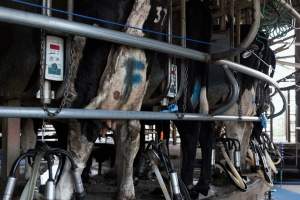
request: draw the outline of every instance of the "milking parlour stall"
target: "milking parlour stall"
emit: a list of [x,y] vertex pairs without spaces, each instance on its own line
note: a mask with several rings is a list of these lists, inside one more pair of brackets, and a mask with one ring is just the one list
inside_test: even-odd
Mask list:
[[[283,182],[291,180],[297,185],[299,168],[298,164],[299,122],[298,98],[299,66],[298,50],[300,15],[300,3],[296,0],[80,0],[0,0],[0,163],[0,198],[6,200],[19,199],[23,200],[114,199],[122,200],[143,199],[189,200],[194,199],[246,200],[300,199],[299,186],[294,187],[296,192],[284,191]],[[295,151],[295,158],[290,155],[290,151]],[[293,160],[297,164],[291,169]],[[280,141],[281,134],[286,140]]]

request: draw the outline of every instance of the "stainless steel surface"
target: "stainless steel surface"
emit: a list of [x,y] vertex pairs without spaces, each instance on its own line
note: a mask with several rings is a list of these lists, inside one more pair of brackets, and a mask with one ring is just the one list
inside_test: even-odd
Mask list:
[[55,200],[55,186],[54,181],[48,181],[46,185],[46,200]]
[[79,35],[101,40],[105,40],[111,42],[126,45],[133,46],[138,48],[152,50],[176,56],[207,62],[211,59],[209,54],[190,49],[188,49],[175,45],[171,45],[167,43],[145,38],[134,36],[121,32],[79,23],[57,18],[52,17],[48,17],[37,14],[31,13],[3,7],[0,7],[0,21],[9,23],[13,23],[26,26],[45,29],[49,30],[58,31],[64,33]]
[[278,92],[281,97],[283,102],[283,106],[281,110],[277,113],[269,116],[269,118],[274,118],[280,115],[285,111],[287,107],[287,103],[286,99],[279,86],[277,82],[273,79],[265,74],[258,71],[250,68],[243,65],[226,60],[221,60],[214,62],[217,64],[224,65],[226,65],[230,68],[237,71],[248,75],[256,78],[267,82],[274,86]]
[[234,158],[235,167],[238,168],[242,167],[241,166],[241,156],[240,151],[235,151]]
[[170,175],[171,181],[173,192],[175,195],[178,194],[180,194],[180,190],[179,186],[178,177],[176,172],[171,172]]
[[228,68],[228,66],[224,65],[226,66],[223,66],[226,76],[227,74],[228,79],[232,86],[231,94],[227,103],[213,112],[212,115],[215,115],[222,114],[232,107],[237,101],[239,97],[239,93],[240,89],[236,79],[235,78],[233,74]]
[[[43,84],[43,91],[42,89],[43,95],[41,99],[41,102],[44,104],[50,104],[52,99],[51,82],[52,81],[47,80],[46,81],[44,77],[44,82],[39,84]],[[46,9],[45,6],[48,8],[52,8],[52,0],[43,0],[43,4],[44,8],[42,10],[42,14],[47,16],[51,16],[52,14],[51,10],[50,9]],[[44,65],[43,68],[44,69],[46,69],[46,62],[45,62],[41,65]],[[42,49],[44,50],[42,51],[45,57],[46,52],[46,49]],[[43,66],[39,66],[41,67]],[[45,40],[46,42],[46,39]]]
[[253,0],[253,12],[254,10],[253,17],[254,19],[252,25],[248,34],[245,39],[241,42],[240,47],[241,48],[248,48],[250,45],[254,40],[257,35],[257,34],[259,30],[261,19],[261,12],[260,5],[261,1],[259,0]]
[[[201,121],[260,121],[259,117],[249,116],[234,116],[222,115],[210,116],[201,114],[189,113],[169,113],[157,112],[135,111],[128,111],[106,110],[99,110],[77,109],[63,109],[57,116],[51,117],[57,119],[124,119],[157,120],[178,120]],[[42,108],[34,107],[12,107],[0,106],[0,118],[46,118],[51,118],[47,114]],[[53,112],[58,108],[50,108],[49,111]]]
[[[0,20],[9,23],[14,23],[27,26],[52,30],[59,31],[65,33],[81,35],[97,39],[104,40],[116,43],[133,46],[139,48],[157,51],[191,59],[208,62],[211,58],[208,54],[174,45],[145,38],[136,37],[120,32],[92,26],[61,19],[50,17],[40,15],[8,8],[0,7]],[[279,89],[276,81],[262,73],[239,64],[225,60],[220,60],[215,63],[222,65],[228,65],[229,68],[249,75],[259,79],[267,81]],[[219,117],[202,117],[185,114],[184,117],[189,116],[195,120],[221,120]],[[283,99],[283,103],[284,105],[280,112],[271,117],[275,117],[284,112],[287,104],[281,91],[277,90]],[[1,117],[10,116],[18,117],[18,114],[12,113],[15,111],[10,110],[9,114],[2,113],[3,109],[2,107]],[[29,116],[37,118],[31,114],[37,111],[28,111],[27,116],[22,109],[22,114],[25,118]],[[173,120],[180,119],[177,114],[169,114]],[[81,111],[86,114],[83,118],[93,118],[96,116],[86,116],[87,113],[92,111]],[[45,113],[34,113],[41,117],[47,117]],[[109,119],[117,118],[117,116],[107,116],[104,118],[111,118]],[[220,117],[225,120],[229,119],[228,117]],[[70,116],[63,118],[75,118]],[[238,117],[230,119],[236,120],[238,119]],[[97,118],[102,115],[96,115]]]
[[16,181],[16,178],[14,177],[9,177],[7,182],[5,190],[3,196],[3,200],[11,200],[13,196],[14,189]]
[[291,15],[293,15],[296,19],[300,21],[300,14],[295,10],[293,6],[289,4],[284,0],[280,0],[280,2],[289,12],[290,10]]
[[215,166],[216,162],[215,163],[216,159],[216,152],[214,148],[212,149],[211,160],[211,166]]

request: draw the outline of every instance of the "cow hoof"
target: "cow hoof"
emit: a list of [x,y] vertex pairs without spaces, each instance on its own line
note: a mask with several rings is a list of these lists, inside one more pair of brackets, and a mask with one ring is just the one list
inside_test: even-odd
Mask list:
[[127,192],[119,192],[118,196],[117,194],[117,199],[115,200],[135,200],[136,198],[135,199],[135,194],[134,194]]
[[199,184],[195,185],[191,190],[190,188],[190,195],[191,199],[198,199],[199,195],[200,194],[204,196],[207,196],[208,195],[209,187],[210,186],[201,185],[197,185]]

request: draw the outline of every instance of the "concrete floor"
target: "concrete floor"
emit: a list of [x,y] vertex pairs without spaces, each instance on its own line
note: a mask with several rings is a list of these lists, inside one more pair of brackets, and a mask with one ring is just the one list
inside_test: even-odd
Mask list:
[[299,200],[300,198],[300,185],[284,185],[280,186],[278,185],[274,187],[275,191],[272,194],[272,196],[273,200]]
[[[289,191],[297,193],[300,195],[300,185],[285,185],[281,186],[278,186],[278,187],[286,190]],[[300,197],[299,198],[300,200]]]

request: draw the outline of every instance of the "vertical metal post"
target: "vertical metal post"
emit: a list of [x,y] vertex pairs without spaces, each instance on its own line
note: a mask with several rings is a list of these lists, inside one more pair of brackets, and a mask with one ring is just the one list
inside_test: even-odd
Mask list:
[[272,143],[274,141],[273,132],[273,118],[271,118],[270,121],[270,136]]
[[73,21],[73,15],[70,13],[73,13],[74,7],[74,0],[68,0],[68,9],[67,7],[68,11],[69,14],[68,15],[68,20]]
[[[168,43],[171,44],[173,43],[172,37],[173,31],[173,19],[172,21],[173,17],[173,0],[169,0],[169,8],[168,23]],[[168,59],[168,66],[171,67],[172,63],[172,57],[169,56]]]
[[[238,0],[236,3],[236,46],[239,47],[241,43],[241,12],[240,3]],[[239,63],[240,63],[240,56],[238,56],[240,55],[236,56],[236,62]]]
[[[186,35],[186,0],[182,0],[180,1],[181,13],[181,35],[183,38],[181,42],[182,47],[186,48],[186,39],[185,41]],[[181,76],[180,81],[186,81],[181,79],[185,77],[183,75],[186,73],[181,71],[185,69],[185,61],[183,58],[181,61],[181,66],[180,70],[181,72]],[[180,146],[180,158],[182,159],[182,150]],[[181,170],[182,164],[182,160],[179,163],[179,167]],[[180,83],[181,85],[184,83]],[[183,89],[182,86],[181,89]],[[183,92],[183,91],[184,90],[180,91]],[[179,90],[178,93],[180,92]]]
[[[220,30],[222,31],[226,30],[226,23],[225,16],[223,15],[219,18],[221,18],[220,21]],[[226,4],[225,0],[220,0],[220,9],[221,13],[224,13],[226,9],[225,10]]]
[[181,35],[183,38],[181,41],[181,43],[182,47],[186,47],[186,39],[185,41],[186,33],[186,2],[185,0],[181,0],[180,2],[181,10]]
[[[2,141],[3,157],[1,169],[1,176],[4,180],[8,177],[10,170],[15,160],[16,160],[20,153],[20,125],[21,127],[20,119],[16,118],[9,118],[7,119],[3,119],[2,122]],[[9,104],[7,105],[14,106],[19,105],[19,101],[15,101],[13,100],[6,103]]]
[[286,129],[287,133],[287,138],[288,142],[291,142],[291,136],[290,121],[290,90],[287,90],[287,104],[288,104],[286,112],[286,127],[287,125]]
[[[296,95],[296,127],[300,127],[300,91],[298,90],[295,91]],[[295,45],[295,53],[296,57],[295,58],[295,63],[300,63],[300,46]],[[299,29],[295,29],[296,39],[295,43],[300,43],[300,31]],[[300,130],[296,129],[295,137],[296,139],[296,143],[299,143],[300,141]],[[298,86],[300,83],[300,77],[299,73],[296,73],[295,78],[295,82]],[[299,27],[300,25],[300,20],[297,20],[296,25],[296,27]],[[297,70],[296,68],[295,70]]]
[[[44,98],[41,100],[43,104],[50,104],[51,102],[52,97],[51,86],[51,82],[48,80],[44,80],[43,91],[40,92],[43,92],[43,95],[40,96]],[[43,0],[43,7],[42,14],[45,15],[50,16],[52,15],[52,11],[50,9],[46,9],[45,7],[50,8],[52,7],[52,0]],[[42,66],[44,67],[45,70],[46,68],[46,66]],[[46,65],[45,61],[43,64]],[[44,54],[43,56],[45,56]],[[46,47],[46,44],[45,45]]]
[[229,13],[230,11],[229,17],[230,15],[230,47],[233,48],[235,47],[235,36],[234,38],[235,34],[235,18],[234,14],[235,8],[235,0],[231,0],[230,3],[230,9]]
[[[64,74],[65,79],[67,75],[67,74],[71,69],[69,69],[70,66],[69,65],[71,57],[71,54],[70,49],[71,51],[72,36],[70,35],[68,35],[66,42],[66,49],[65,47],[66,56],[65,69],[67,69],[63,71],[67,72]],[[74,0],[68,0],[68,7],[67,9],[69,14],[68,15],[68,19],[69,21],[73,21],[73,15],[70,13],[73,13],[74,7]]]

